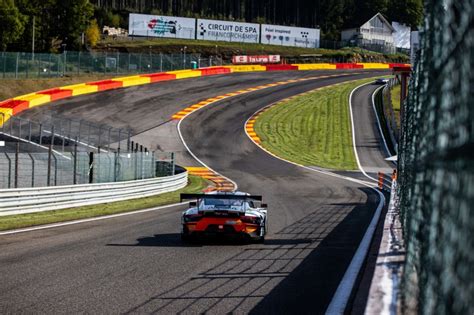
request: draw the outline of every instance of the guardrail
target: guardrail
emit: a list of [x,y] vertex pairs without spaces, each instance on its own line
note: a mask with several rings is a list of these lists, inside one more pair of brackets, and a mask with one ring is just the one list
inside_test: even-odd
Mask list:
[[173,191],[183,188],[187,185],[188,175],[187,171],[176,175],[142,180],[97,184],[76,185],[36,188],[6,189],[0,190],[0,216],[38,212],[98,204],[108,202],[122,201],[137,198],[145,197]]

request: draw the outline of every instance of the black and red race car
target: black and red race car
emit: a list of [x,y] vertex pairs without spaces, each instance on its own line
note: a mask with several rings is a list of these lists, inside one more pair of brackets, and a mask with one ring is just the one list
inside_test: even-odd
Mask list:
[[181,194],[181,201],[186,200],[195,200],[189,203],[190,208],[182,213],[182,226],[181,237],[183,241],[187,242],[202,236],[220,236],[224,237],[239,236],[245,239],[258,242],[263,242],[268,229],[267,205],[262,203],[262,196],[251,195],[243,192],[213,192],[201,194]]

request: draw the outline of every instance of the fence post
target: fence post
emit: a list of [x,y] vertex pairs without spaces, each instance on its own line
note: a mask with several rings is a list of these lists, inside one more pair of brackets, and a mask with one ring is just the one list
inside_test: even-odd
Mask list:
[[57,179],[58,167],[57,158],[55,154],[53,153],[52,152],[52,157],[54,160],[55,165],[53,166],[55,166],[54,175],[54,185],[57,186]]
[[[50,142],[48,150],[48,158],[47,175],[47,186],[50,186],[51,181],[51,171],[52,153],[52,145],[53,141],[51,141]],[[53,131],[52,131],[54,134],[54,127],[53,125]],[[52,140],[52,138],[50,139]]]
[[118,176],[118,160],[120,156],[120,151],[118,151],[114,153],[114,182],[117,182]]
[[20,142],[18,142],[16,143],[15,160],[15,165],[14,182],[14,188],[18,188],[18,177],[19,169],[18,171],[19,165],[19,154]]
[[93,165],[94,161],[94,152],[89,152],[89,184],[92,184],[93,182],[93,175],[94,169]]
[[11,165],[12,167],[11,162],[11,158],[7,155],[9,154],[5,152],[5,155],[8,161],[8,188],[11,188]]
[[74,152],[73,169],[73,184],[76,185],[77,183],[77,143],[78,139],[76,135],[74,146]]
[[131,136],[131,131],[129,128],[128,132],[127,145],[127,152],[130,152]]
[[35,175],[35,161],[33,156],[29,153],[27,154],[29,155],[32,162],[32,168],[31,179],[32,179],[31,183],[31,187],[34,187]]
[[15,75],[15,79],[19,78],[18,77],[18,73],[19,61],[19,54],[17,51],[16,58],[16,62]]

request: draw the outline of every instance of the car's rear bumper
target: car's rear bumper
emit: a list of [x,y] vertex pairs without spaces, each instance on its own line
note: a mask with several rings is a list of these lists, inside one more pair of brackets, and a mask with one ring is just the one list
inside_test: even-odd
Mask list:
[[261,238],[261,230],[260,226],[256,225],[242,225],[238,226],[232,225],[221,225],[211,224],[200,229],[196,229],[196,226],[192,224],[183,224],[183,233],[184,233],[192,237],[211,237],[234,238],[244,238],[257,239]]

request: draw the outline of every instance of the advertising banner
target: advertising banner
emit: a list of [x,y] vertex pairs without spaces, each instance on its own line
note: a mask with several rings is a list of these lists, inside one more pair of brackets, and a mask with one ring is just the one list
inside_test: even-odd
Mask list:
[[312,48],[319,48],[320,38],[320,30],[316,29],[293,27],[275,25],[261,24],[261,30],[262,34],[261,39],[261,44],[267,44],[287,46],[303,47]]
[[129,36],[136,36],[159,37],[175,38],[194,39],[196,30],[195,27],[195,19],[191,18],[187,18],[167,16],[148,15],[140,14],[129,14]]
[[235,42],[259,43],[260,29],[260,25],[252,23],[245,23],[225,21],[210,20],[204,19],[198,19],[197,24],[197,39],[204,40],[224,41]]
[[411,29],[410,27],[400,23],[396,22],[392,22],[392,27],[396,30],[393,34],[394,42],[395,47],[399,48],[410,49],[410,45]]
[[261,64],[276,63],[280,63],[281,60],[280,55],[266,55],[248,56],[245,55],[241,56],[233,56],[232,64]]

